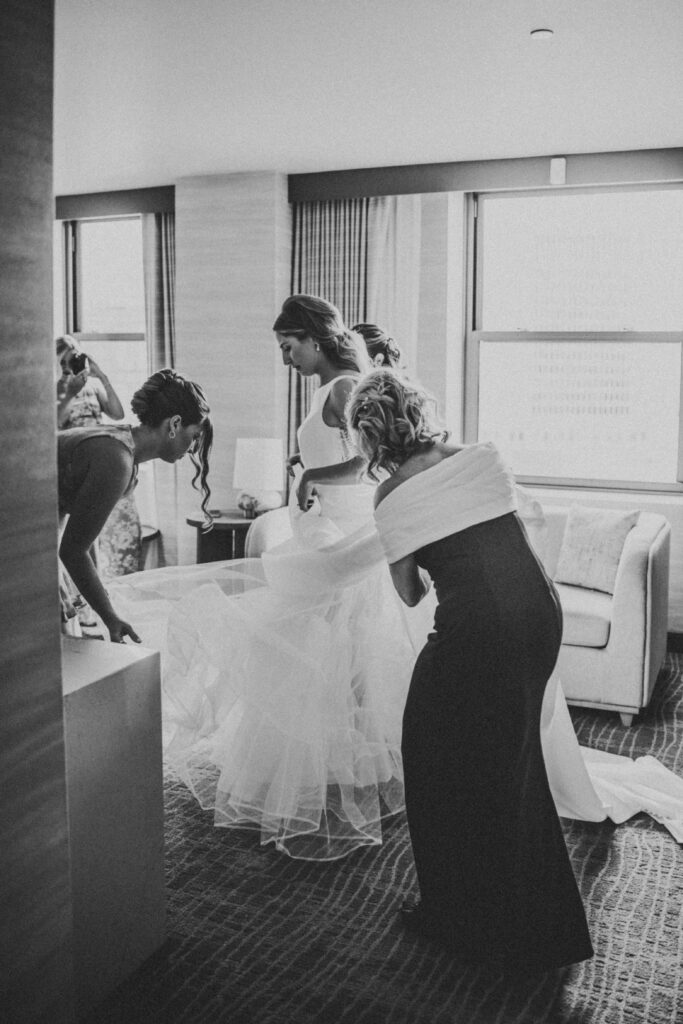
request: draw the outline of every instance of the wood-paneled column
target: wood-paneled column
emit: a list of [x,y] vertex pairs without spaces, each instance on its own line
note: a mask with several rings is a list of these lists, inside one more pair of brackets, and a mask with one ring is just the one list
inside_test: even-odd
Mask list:
[[52,332],[52,166],[53,0],[6,0],[0,9],[0,136],[3,142],[0,163],[0,376],[2,395],[0,406],[0,812],[0,1017],[15,1024],[64,1024],[73,1020],[73,985],[71,947],[71,897],[69,871],[57,573],[57,515],[54,347]]
[[[187,178],[176,182],[176,332],[178,369],[205,387],[211,405],[215,436],[210,477],[213,508],[232,508],[237,495],[232,486],[235,441],[237,437],[285,437],[287,378],[271,328],[284,298],[290,293],[291,223],[286,176],[268,171]],[[185,516],[198,508],[197,496],[189,489],[190,467],[182,465],[179,472],[178,503],[178,555],[180,564],[194,561],[194,530],[185,524]]]

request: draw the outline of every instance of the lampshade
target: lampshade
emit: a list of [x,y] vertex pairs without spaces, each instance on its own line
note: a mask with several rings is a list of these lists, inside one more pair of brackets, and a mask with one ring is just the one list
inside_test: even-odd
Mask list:
[[257,496],[262,493],[283,490],[284,456],[282,438],[238,438],[236,442],[233,484],[234,488]]

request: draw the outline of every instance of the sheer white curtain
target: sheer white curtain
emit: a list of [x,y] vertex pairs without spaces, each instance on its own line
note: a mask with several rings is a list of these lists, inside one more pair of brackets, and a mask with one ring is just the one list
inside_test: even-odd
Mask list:
[[407,366],[415,366],[420,286],[421,195],[383,196],[371,201],[366,277],[366,321],[375,323],[385,330],[396,340],[403,352]]

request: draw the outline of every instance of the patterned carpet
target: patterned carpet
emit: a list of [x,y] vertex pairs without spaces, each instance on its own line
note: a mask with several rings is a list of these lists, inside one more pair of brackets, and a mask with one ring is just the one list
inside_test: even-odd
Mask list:
[[[482,969],[456,967],[444,954],[405,933],[397,920],[397,908],[416,885],[404,817],[395,818],[386,829],[384,845],[327,865],[297,862],[257,845],[254,834],[216,829],[179,782],[169,776],[166,782],[167,827],[168,939],[162,950],[88,1020],[88,1024],[418,1024],[672,1024],[683,1019],[683,851],[665,829],[642,815],[623,825],[564,822],[567,842],[586,906],[596,954],[593,960],[556,975],[516,983]],[[650,707],[631,729],[623,727],[615,713],[571,710],[581,743],[632,756],[650,752],[683,776],[683,655],[669,654]]]

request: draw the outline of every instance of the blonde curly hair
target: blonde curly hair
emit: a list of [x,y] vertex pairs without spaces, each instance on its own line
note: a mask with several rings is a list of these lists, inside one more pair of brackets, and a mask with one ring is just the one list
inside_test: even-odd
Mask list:
[[410,382],[391,369],[381,368],[364,375],[350,394],[346,408],[346,417],[361,453],[367,460],[367,476],[374,481],[380,480],[382,472],[392,473],[422,446],[430,447],[438,440],[446,440],[447,432],[438,423],[435,399],[419,385]]

